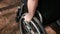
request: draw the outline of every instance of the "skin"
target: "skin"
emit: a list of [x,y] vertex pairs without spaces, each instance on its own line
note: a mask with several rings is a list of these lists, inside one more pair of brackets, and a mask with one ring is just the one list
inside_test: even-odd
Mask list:
[[45,29],[47,33],[48,34],[57,34],[50,26],[46,26]]
[[37,8],[38,0],[28,0],[27,2],[28,12],[24,17],[26,21],[30,22],[32,18],[34,15],[36,8]]
[[[34,15],[36,8],[37,8],[38,0],[28,0],[27,4],[28,10],[28,12],[24,17],[26,21],[30,22],[32,18]],[[51,27],[47,26],[46,28],[45,26],[45,30],[46,30],[48,34],[56,34],[56,33]]]

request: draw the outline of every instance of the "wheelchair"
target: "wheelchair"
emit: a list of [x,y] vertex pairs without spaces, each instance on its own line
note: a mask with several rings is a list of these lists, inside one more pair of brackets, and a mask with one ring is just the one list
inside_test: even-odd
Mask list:
[[[47,34],[42,24],[43,20],[42,20],[42,16],[41,13],[37,9],[34,16],[29,24],[27,21],[24,20],[24,17],[26,15],[26,13],[28,13],[27,7],[26,4],[22,3],[22,5],[18,9],[16,20],[19,23],[20,34]],[[27,12],[26,12],[27,11]]]
[[[16,17],[16,22],[18,22],[19,23],[19,29],[20,29],[20,32],[21,34],[47,34],[46,31],[45,31],[44,26],[42,25],[43,24],[43,17],[42,14],[39,12],[39,10],[36,10],[34,17],[32,19],[31,22],[29,23],[28,22],[24,20],[24,16],[28,13],[27,6],[26,6],[27,3],[26,2],[27,2],[27,0],[23,0],[21,6],[19,6],[19,8],[18,8],[17,17]],[[60,19],[57,19],[56,21],[54,20],[54,23],[48,23],[54,26],[53,27],[56,27],[54,29],[56,28],[58,33],[59,32],[59,34],[60,34],[60,30],[59,30],[59,27],[60,27]],[[52,2],[51,4],[55,2]],[[44,5],[44,8],[45,8],[45,5]],[[57,14],[57,15],[60,14],[60,13]],[[48,2],[47,2],[48,3]],[[44,3],[45,4],[45,3]],[[49,5],[48,6],[49,6]],[[53,5],[54,6],[54,5]],[[54,10],[53,11],[54,11]],[[52,11],[51,11],[52,12]],[[58,12],[59,12],[59,11]],[[54,13],[53,13],[54,14]],[[53,15],[52,16],[53,16]],[[49,16],[50,17],[50,16]],[[52,18],[51,18],[52,19]],[[54,18],[55,19],[55,18]],[[55,23],[56,22],[56,23]],[[59,26],[59,27],[58,27]]]

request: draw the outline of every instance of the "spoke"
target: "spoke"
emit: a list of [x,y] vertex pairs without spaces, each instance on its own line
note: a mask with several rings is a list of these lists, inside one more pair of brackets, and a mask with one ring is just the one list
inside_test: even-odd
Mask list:
[[36,29],[38,33],[39,34],[40,34],[40,32],[37,27],[32,20],[31,22],[34,26]]
[[35,34],[31,27],[27,22],[23,22],[24,26],[25,25],[27,31],[28,29],[28,33]]

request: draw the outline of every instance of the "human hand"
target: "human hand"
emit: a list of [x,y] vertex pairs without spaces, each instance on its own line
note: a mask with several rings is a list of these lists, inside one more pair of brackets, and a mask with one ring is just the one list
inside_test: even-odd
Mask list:
[[33,15],[28,13],[24,16],[25,21],[30,22],[33,17]]

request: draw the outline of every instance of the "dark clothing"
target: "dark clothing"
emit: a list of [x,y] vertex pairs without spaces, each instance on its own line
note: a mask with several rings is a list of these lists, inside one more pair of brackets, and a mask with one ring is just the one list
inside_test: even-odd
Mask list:
[[45,21],[49,21],[49,22],[57,20],[60,16],[60,12],[59,5],[59,0],[39,0],[38,9],[41,13],[42,14]]
[[[52,25],[53,27],[52,28],[58,33],[56,34],[60,34],[60,24],[59,26],[60,22],[60,21],[59,17],[60,19],[60,11],[59,2],[60,4],[59,0],[39,0],[39,3],[37,9],[39,10],[43,17],[43,24],[44,26],[48,25]],[[58,22],[55,22],[59,19],[59,23],[58,25]]]

